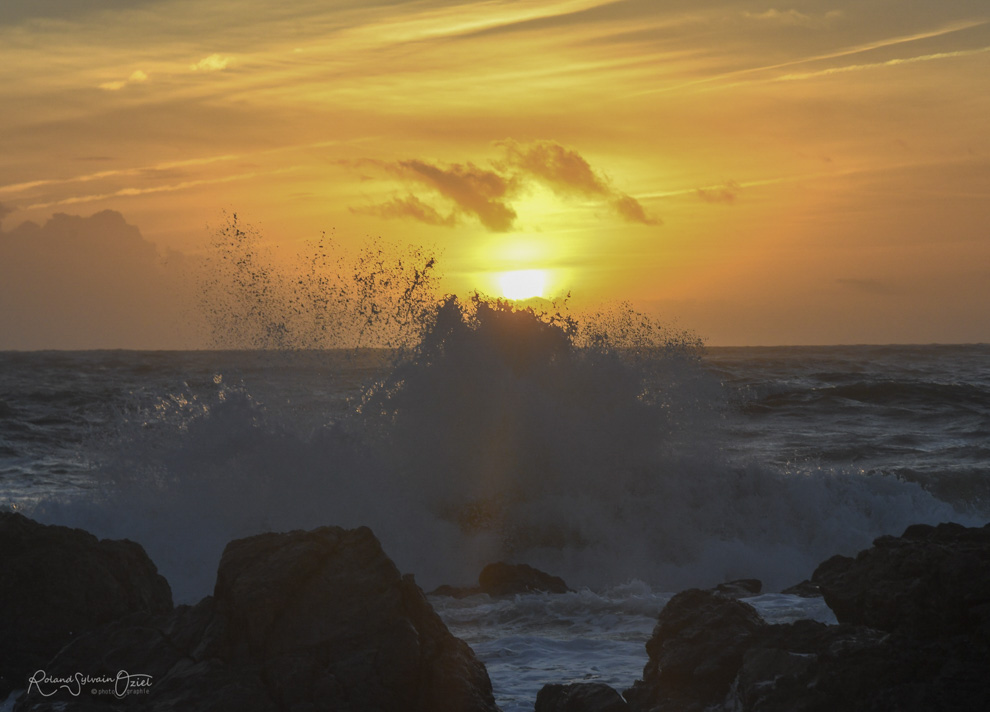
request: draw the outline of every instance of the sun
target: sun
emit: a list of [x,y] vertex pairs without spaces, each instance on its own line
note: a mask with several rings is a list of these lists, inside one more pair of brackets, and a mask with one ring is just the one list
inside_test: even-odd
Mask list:
[[534,297],[543,297],[546,288],[547,276],[545,270],[533,269],[504,272],[500,275],[498,281],[504,297],[511,300],[522,300]]

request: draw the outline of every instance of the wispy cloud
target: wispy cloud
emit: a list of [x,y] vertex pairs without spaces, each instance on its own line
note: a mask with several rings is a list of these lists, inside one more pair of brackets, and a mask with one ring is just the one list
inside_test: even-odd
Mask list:
[[45,202],[37,203],[27,206],[26,210],[43,209],[60,206],[87,203],[125,197],[132,197],[151,194],[175,192],[202,186],[220,184],[292,172],[295,168],[288,168],[265,172],[252,172],[219,177],[186,181],[176,183],[142,188],[126,187],[112,192],[88,195],[76,196]]
[[458,222],[456,214],[442,215],[438,209],[426,203],[414,195],[411,194],[404,198],[393,198],[390,202],[363,207],[349,207],[350,212],[357,214],[367,214],[389,219],[396,218],[410,218],[428,224],[438,226],[455,226]]
[[[762,83],[778,81],[779,77],[766,78],[757,76],[775,70],[858,55],[901,45],[945,36],[990,24],[988,19],[957,21],[932,30],[882,39],[836,50],[793,59],[788,61],[751,67],[717,74],[690,81],[638,92],[633,95],[674,92],[693,87],[704,87],[710,90],[725,89],[752,83]],[[791,74],[795,78],[808,78],[798,74]],[[985,51],[981,49],[968,51],[974,53]],[[813,76],[815,72],[807,72],[807,76]],[[856,67],[865,67],[870,65],[864,64]],[[954,53],[941,53],[949,56]],[[933,55],[932,58],[941,58]]]
[[819,15],[804,13],[794,9],[782,10],[770,9],[763,12],[744,12],[743,15],[748,19],[789,26],[800,26],[812,28],[826,27],[843,16],[843,12],[839,10],[831,10]]
[[721,185],[705,187],[696,189],[696,194],[702,201],[710,203],[733,204],[737,197],[740,190],[739,184],[734,181],[729,181]]
[[106,82],[99,85],[99,88],[108,91],[118,91],[129,85],[144,83],[148,81],[149,77],[144,71],[136,70],[125,80]]
[[190,69],[196,72],[216,72],[226,70],[232,59],[215,53],[201,59],[197,63],[190,65]]
[[990,52],[990,46],[980,48],[928,54],[913,57],[897,58],[879,62],[857,64],[832,67],[810,72],[787,74],[776,78],[775,81],[794,81],[810,79],[837,74],[861,71],[886,67],[970,56]]
[[108,178],[131,176],[180,168],[204,165],[241,158],[240,155],[227,154],[215,156],[167,162],[146,166],[102,171],[64,178],[44,179],[0,186],[0,193],[9,193],[20,192],[48,186],[96,181]]

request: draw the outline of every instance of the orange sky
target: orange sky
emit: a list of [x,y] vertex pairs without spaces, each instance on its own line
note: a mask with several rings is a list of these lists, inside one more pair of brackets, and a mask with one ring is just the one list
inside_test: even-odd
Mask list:
[[542,269],[549,297],[570,289],[576,305],[622,300],[695,331],[712,345],[990,341],[990,10],[984,0],[921,3],[887,0],[776,3],[621,0],[367,2],[202,0],[5,0],[0,6],[0,217],[0,348],[181,347],[202,345],[189,310],[191,286],[182,268],[203,255],[225,211],[236,212],[282,250],[292,251],[327,230],[352,250],[375,235],[397,244],[417,243],[440,253],[445,290],[498,292],[501,272]]

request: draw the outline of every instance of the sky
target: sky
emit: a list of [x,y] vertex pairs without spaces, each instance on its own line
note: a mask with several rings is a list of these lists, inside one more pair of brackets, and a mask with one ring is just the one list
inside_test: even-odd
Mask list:
[[207,263],[216,232],[235,212],[276,255],[298,255],[326,232],[342,250],[357,251],[378,237],[385,245],[416,245],[437,256],[444,291],[508,295],[529,288],[550,299],[569,293],[575,310],[619,302],[694,332],[711,345],[990,342],[990,9],[985,0],[736,1],[672,0],[393,1],[263,0],[3,0],[0,14],[0,349],[81,348],[189,348],[207,345],[197,304],[196,268]]

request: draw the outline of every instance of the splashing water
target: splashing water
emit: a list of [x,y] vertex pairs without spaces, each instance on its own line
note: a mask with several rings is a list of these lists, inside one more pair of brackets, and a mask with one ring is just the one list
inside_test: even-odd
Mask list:
[[[430,275],[435,263],[416,254],[391,267],[380,250],[366,253],[349,274],[326,273],[340,261],[317,259],[308,277],[292,272],[291,278],[237,255],[249,241],[243,229],[229,249],[228,296],[211,303],[219,333],[250,347],[311,348],[343,343],[413,344],[362,397],[357,407],[327,415],[317,429],[294,408],[272,409],[223,378],[191,408],[188,400],[160,415],[158,427],[126,427],[95,470],[101,486],[92,497],[42,502],[34,514],[44,520],[83,526],[102,536],[127,537],[141,542],[172,584],[178,601],[193,601],[210,591],[220,553],[228,540],[262,531],[334,525],[370,525],[401,569],[415,573],[423,586],[471,583],[485,564],[502,559],[526,562],[564,577],[573,586],[605,587],[639,578],[667,591],[746,576],[761,577],[770,589],[801,580],[827,555],[859,549],[876,536],[918,521],[967,520],[917,486],[888,478],[824,470],[790,472],[764,464],[739,462],[725,452],[723,388],[701,365],[701,346],[692,335],[670,331],[622,307],[585,319],[518,309],[505,300],[434,298]],[[340,384],[313,383],[311,387],[340,391]],[[382,358],[378,351],[359,358]]]

